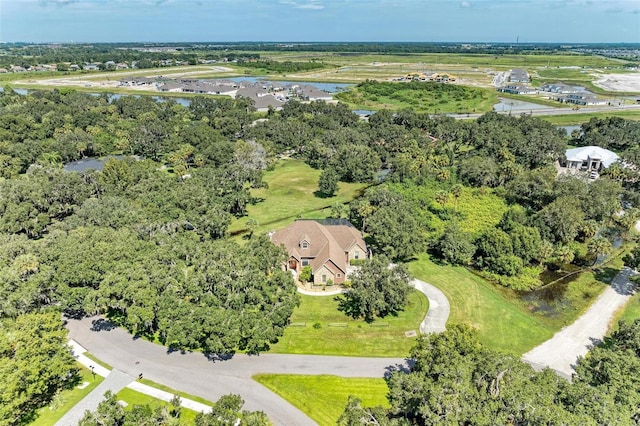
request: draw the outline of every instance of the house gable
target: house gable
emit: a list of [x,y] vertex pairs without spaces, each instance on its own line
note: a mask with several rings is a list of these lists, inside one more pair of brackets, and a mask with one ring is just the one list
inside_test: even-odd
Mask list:
[[[363,258],[367,257],[366,245],[359,231],[348,222],[326,223],[314,220],[297,220],[286,228],[277,231],[270,236],[273,243],[284,246],[290,257],[296,259],[296,270],[300,270],[307,262],[311,267],[315,277],[317,271],[325,270],[332,275],[332,280],[337,283],[343,282],[346,274],[349,261],[354,258]],[[288,262],[288,269],[292,263]]]

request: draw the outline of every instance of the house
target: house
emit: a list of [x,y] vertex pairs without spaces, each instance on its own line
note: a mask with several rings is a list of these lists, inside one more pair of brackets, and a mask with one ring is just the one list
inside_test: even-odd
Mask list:
[[548,84],[545,84],[540,87],[540,91],[545,92],[560,94],[578,93],[579,92],[578,88],[561,83],[552,83]]
[[612,164],[619,160],[619,156],[612,151],[596,146],[587,146],[577,148],[567,149],[565,153],[565,163],[563,166],[570,171],[576,171],[595,172],[599,173],[602,169],[607,168]]
[[532,87],[520,84],[509,84],[502,87],[498,88],[498,91],[506,93],[516,94],[521,95],[525,95],[536,94],[537,90]]
[[297,220],[286,228],[277,231],[271,235],[271,240],[275,245],[283,245],[289,256],[284,266],[285,270],[295,271],[296,275],[300,273],[305,266],[310,266],[312,271],[314,284],[327,284],[330,280],[335,284],[344,284],[347,273],[347,267],[351,260],[368,258],[367,247],[360,232],[349,222],[343,219],[327,220]]
[[586,106],[587,105],[605,105],[608,103],[607,100],[597,98],[596,96],[588,92],[581,92],[579,93],[568,94],[564,99],[564,102],[573,104]]
[[523,69],[514,69],[510,70],[509,80],[510,82],[519,83],[528,83],[530,82],[530,78],[528,73]]
[[303,84],[299,84],[292,87],[292,92],[303,100],[308,101],[317,101],[321,100],[325,101],[329,101],[333,100],[333,95],[327,92],[320,90],[313,86]]

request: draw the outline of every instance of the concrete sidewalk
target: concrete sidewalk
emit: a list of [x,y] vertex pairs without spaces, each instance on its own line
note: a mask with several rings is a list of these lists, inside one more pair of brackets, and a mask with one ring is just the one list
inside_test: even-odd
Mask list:
[[105,380],[66,413],[56,424],[56,426],[66,426],[77,425],[84,415],[86,411],[95,411],[100,403],[104,400],[104,396],[105,392],[110,391],[115,394],[134,381],[134,378],[124,373],[114,369],[107,376]]
[[[171,393],[156,388],[136,381],[133,377],[125,374],[117,370],[110,370],[98,364],[83,354],[88,351],[78,343],[71,339],[68,344],[72,349],[73,356],[82,364],[93,371],[94,373],[106,378],[104,382],[102,383],[68,412],[56,425],[59,426],[66,426],[78,423],[86,410],[94,411],[99,403],[104,399],[104,393],[108,390],[116,393],[125,387],[167,402],[171,401],[175,395]],[[211,410],[211,406],[186,398],[180,397],[181,406],[185,408],[198,412],[207,412]],[[77,414],[78,410],[80,414],[76,420]],[[122,386],[118,387],[121,382]]]

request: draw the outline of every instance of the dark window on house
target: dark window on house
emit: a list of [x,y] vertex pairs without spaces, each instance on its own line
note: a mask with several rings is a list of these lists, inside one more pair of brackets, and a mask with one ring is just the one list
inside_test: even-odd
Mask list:
[[355,259],[359,259],[360,253],[360,252],[356,250],[354,253],[354,257]]
[[302,259],[302,266],[306,266],[309,265],[309,259]]
[[305,249],[307,249],[309,244],[308,243],[307,241],[303,241],[301,244],[301,247]]
[[327,279],[327,276],[326,275],[322,275],[322,282],[325,283],[326,283]]
[[338,272],[336,275],[337,278],[340,278],[341,276],[340,272],[339,274]]

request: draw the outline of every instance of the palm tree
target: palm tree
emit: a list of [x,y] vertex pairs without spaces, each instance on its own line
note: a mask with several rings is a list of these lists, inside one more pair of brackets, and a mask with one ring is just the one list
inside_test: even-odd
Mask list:
[[460,184],[455,184],[451,189],[451,191],[450,191],[454,198],[455,202],[454,207],[456,211],[457,209],[457,202],[460,197],[462,194],[463,190],[463,186]]
[[613,248],[611,242],[607,239],[600,236],[596,236],[589,241],[588,248],[588,252],[594,255],[595,257],[593,265],[595,265],[598,261],[598,255],[605,255],[610,254]]

